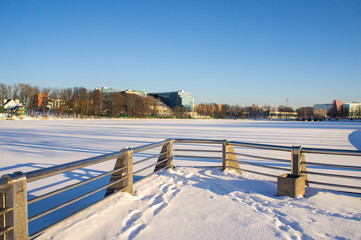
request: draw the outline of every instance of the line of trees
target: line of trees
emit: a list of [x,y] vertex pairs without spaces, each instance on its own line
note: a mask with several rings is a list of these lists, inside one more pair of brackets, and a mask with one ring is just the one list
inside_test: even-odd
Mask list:
[[[103,116],[113,117],[126,116],[142,117],[155,116],[165,116],[165,114],[160,112],[159,107],[160,101],[150,96],[143,96],[118,92],[106,93],[98,91],[89,90],[83,87],[65,88],[43,88],[22,83],[11,85],[0,83],[0,99],[18,99],[23,103],[27,110],[27,114],[32,116],[50,114],[61,116],[85,117],[94,116],[98,117]],[[295,110],[287,106],[280,106],[276,109],[269,106],[260,107],[257,105],[243,107],[239,105],[231,105],[225,104],[221,105],[214,103],[208,104],[204,103],[196,106],[194,111],[200,115],[218,118],[231,118],[235,119],[248,118],[263,118],[267,117],[267,111],[274,110],[282,112],[292,112],[296,111],[298,114],[298,118],[305,119],[309,119],[313,118],[313,107],[302,107]],[[186,118],[190,117],[190,112],[185,108],[179,106],[172,109],[167,116],[169,117]],[[58,105],[49,108],[48,101],[39,105],[38,93],[46,95],[50,101],[58,101]],[[335,110],[329,113],[330,117],[336,115]],[[344,111],[341,116],[346,115]]]
[[[89,90],[83,87],[65,88],[42,88],[23,83],[11,85],[0,83],[0,99],[19,99],[21,103],[27,108],[27,114],[32,116],[39,115],[52,114],[58,116],[74,117],[105,116],[113,117],[126,116],[140,117],[155,116],[165,116],[158,111],[160,108],[155,106],[163,105],[151,96],[141,96],[134,94],[130,94],[117,92],[113,93],[105,93],[98,91]],[[177,117],[188,117],[186,108],[176,108]],[[47,97],[46,101],[39,106],[38,93],[41,93]],[[58,101],[58,105],[50,107],[48,103]],[[163,108],[167,108],[164,104]]]
[[276,108],[272,108],[271,106],[263,106],[262,108],[257,105],[243,107],[239,105],[232,105],[224,104],[222,105],[214,103],[209,104],[203,103],[196,106],[195,111],[202,115],[208,116],[216,118],[234,118],[238,119],[245,118],[266,118],[269,111],[273,110],[281,112],[292,112],[296,111],[300,118],[308,119],[312,117],[313,107],[305,107],[299,108],[295,110],[291,107],[281,105]]

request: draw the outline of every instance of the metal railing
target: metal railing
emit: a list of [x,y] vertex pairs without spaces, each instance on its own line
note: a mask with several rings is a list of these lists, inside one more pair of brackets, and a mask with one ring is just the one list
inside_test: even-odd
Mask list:
[[[322,154],[352,156],[361,156],[361,151],[329,149],[303,148],[299,146],[282,146],[250,143],[226,140],[192,139],[169,139],[158,142],[133,148],[126,148],[116,152],[60,165],[24,173],[19,172],[2,176],[0,180],[0,239],[32,239],[38,236],[58,222],[62,221],[73,214],[66,215],[49,225],[39,229],[29,231],[29,225],[36,221],[55,213],[79,201],[100,193],[98,198],[92,201],[86,207],[102,201],[112,194],[121,191],[133,194],[133,183],[138,182],[166,168],[173,167],[173,161],[206,161],[216,167],[220,167],[224,170],[234,170],[240,173],[244,171],[269,177],[276,177],[287,172],[297,175],[303,175],[306,179],[306,183],[339,188],[339,190],[351,190],[361,193],[361,186],[348,185],[322,181],[309,180],[307,175],[329,178],[336,178],[351,179],[355,181],[361,180],[360,176],[345,174],[322,172],[319,168],[350,170],[361,173],[361,165],[332,164],[314,161],[306,162],[305,154]],[[115,165],[112,171],[106,171],[87,179],[38,196],[28,200],[27,184],[36,181],[57,175],[107,162],[116,159]],[[32,204],[38,204],[72,190],[87,186],[101,180],[102,184],[87,192],[79,194],[73,194],[71,199],[66,198],[63,202],[59,202],[39,212],[29,214]],[[276,151],[292,155],[291,157],[279,158],[270,155]],[[143,154],[147,151],[153,151],[161,147],[160,153],[147,153],[145,158],[136,154]],[[258,150],[263,151],[262,154],[253,154]],[[248,153],[250,149],[253,153]],[[143,174],[141,179],[138,177]],[[75,213],[81,210],[77,209]]]

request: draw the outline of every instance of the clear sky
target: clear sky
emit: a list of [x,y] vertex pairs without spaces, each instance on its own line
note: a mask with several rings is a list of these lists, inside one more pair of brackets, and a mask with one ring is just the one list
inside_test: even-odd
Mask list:
[[118,1],[65,0],[59,1],[10,1],[0,0],[0,82],[8,84],[27,83],[44,87],[70,87],[81,86],[90,89],[102,86],[125,89],[144,90],[148,92],[178,90],[182,89],[191,92],[197,103],[208,102],[247,105],[255,103],[262,106],[266,104],[285,105],[287,97],[291,107],[310,106],[315,103],[327,103],[337,99],[347,102],[361,100],[361,1],[342,0],[282,1],[240,1],[214,0]]

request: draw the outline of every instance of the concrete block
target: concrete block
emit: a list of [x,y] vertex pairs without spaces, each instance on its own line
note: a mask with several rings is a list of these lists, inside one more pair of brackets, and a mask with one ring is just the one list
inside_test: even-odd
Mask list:
[[305,178],[304,176],[289,174],[284,174],[277,177],[277,195],[280,196],[289,196],[294,198],[298,196],[300,194],[304,196],[305,194]]

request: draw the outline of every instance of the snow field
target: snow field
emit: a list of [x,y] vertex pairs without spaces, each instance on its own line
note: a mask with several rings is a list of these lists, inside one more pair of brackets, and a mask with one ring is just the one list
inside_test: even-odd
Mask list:
[[[270,239],[274,238],[289,239],[360,239],[360,196],[356,194],[348,194],[318,189],[313,185],[307,189],[306,198],[292,199],[285,197],[276,197],[276,179],[245,173],[241,176],[231,171],[222,172],[213,168],[184,168],[179,167],[155,175],[135,185],[135,197],[122,193],[117,194],[55,226],[38,239],[149,239],[155,236],[159,239],[202,239],[206,238],[255,239]],[[25,172],[112,152],[125,147],[134,147],[170,138],[227,139],[239,141],[290,146],[299,145],[310,147],[348,149],[361,149],[361,122],[282,122],[260,121],[192,120],[123,120],[18,121],[0,121],[0,175],[17,171]],[[29,199],[89,178],[113,169],[115,160],[33,182],[28,185]],[[50,199],[29,205],[29,216],[37,214],[41,211],[55,206],[107,183],[109,177],[94,183]],[[82,200],[52,215],[36,220],[29,225],[32,232],[63,217],[72,214],[102,198],[105,192],[100,192],[89,198]],[[306,154],[306,161],[346,164],[361,166],[359,157],[352,157]],[[244,148],[235,148],[242,153],[286,159],[290,159],[290,153]],[[220,161],[199,159],[194,161],[179,158],[174,161],[175,166],[221,166]],[[360,176],[360,172],[340,169],[334,170],[310,166],[309,170],[330,172]],[[135,161],[160,152],[160,148],[135,155]],[[343,183],[360,186],[359,181],[327,179],[327,182]],[[220,146],[201,146],[201,149],[220,150]],[[255,163],[264,161],[236,156],[240,160],[251,161]],[[289,168],[288,164],[270,163],[274,166]],[[188,145],[180,145],[176,148],[194,148]],[[271,172],[277,175],[285,172],[276,170]],[[319,180],[320,176],[312,176],[312,180]],[[146,165],[139,164],[135,171]],[[150,173],[151,169],[136,177]]]

